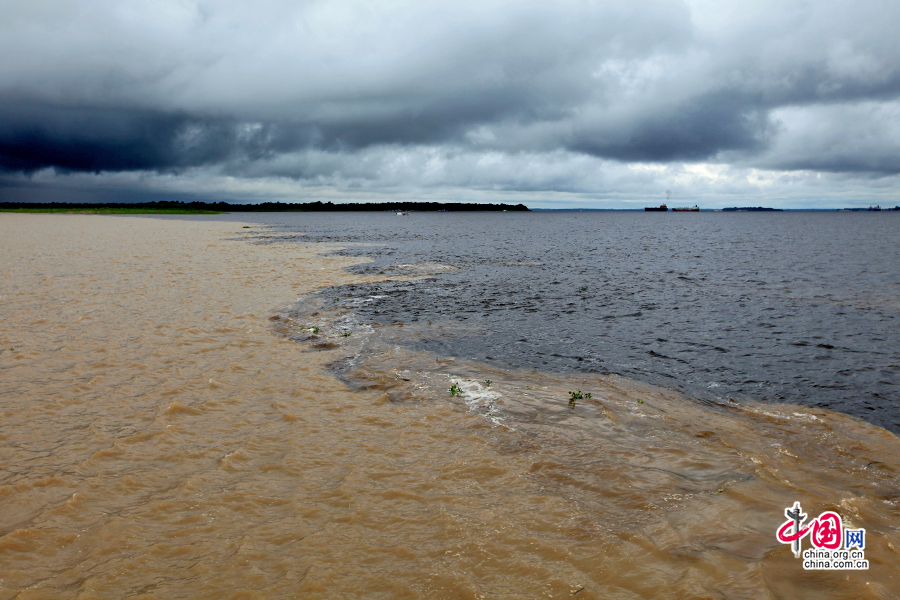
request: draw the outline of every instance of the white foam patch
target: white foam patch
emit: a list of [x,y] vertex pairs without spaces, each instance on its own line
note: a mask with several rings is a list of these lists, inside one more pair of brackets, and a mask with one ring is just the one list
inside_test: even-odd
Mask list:
[[461,398],[471,410],[480,413],[497,426],[503,424],[504,418],[501,410],[497,403],[502,395],[483,381],[448,376],[452,384],[458,385],[462,392]]
[[400,264],[395,267],[399,269],[412,270],[424,272],[449,271],[454,271],[458,269],[450,265],[431,262],[433,263],[414,263]]
[[792,414],[796,417],[802,418],[808,420],[818,421],[819,419],[817,416],[809,414],[795,412]]

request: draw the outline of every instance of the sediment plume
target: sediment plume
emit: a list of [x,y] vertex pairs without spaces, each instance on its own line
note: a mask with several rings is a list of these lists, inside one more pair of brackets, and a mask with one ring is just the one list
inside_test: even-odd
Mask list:
[[[883,429],[831,411],[784,405],[710,405],[661,388],[610,375],[566,375],[509,369],[404,349],[390,341],[416,332],[400,323],[372,330],[347,328],[348,312],[310,295],[319,289],[373,280],[345,270],[355,259],[329,254],[335,246],[298,242],[263,245],[266,229],[217,217],[186,219],[67,215],[0,214],[0,423],[0,597],[67,598],[379,598],[698,598],[702,597],[889,598],[899,590],[900,439]],[[807,571],[775,534],[794,500],[812,514],[833,509],[849,527],[865,528],[868,571]]]

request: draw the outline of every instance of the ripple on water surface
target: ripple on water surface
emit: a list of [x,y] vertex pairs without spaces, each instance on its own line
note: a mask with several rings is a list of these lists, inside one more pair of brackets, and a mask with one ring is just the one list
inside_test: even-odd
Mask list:
[[476,360],[492,359],[513,367],[557,371],[614,373],[677,388],[699,398],[790,402],[838,410],[900,433],[900,246],[900,215],[826,212],[669,214],[650,217],[642,213],[589,212],[477,214],[423,213],[402,220],[383,215],[278,216],[280,236],[346,242],[345,254],[373,259],[353,269],[361,273],[396,276],[405,270],[420,276],[414,280],[384,281],[326,291],[351,305],[360,321],[370,323],[466,324],[466,336],[422,328],[420,337],[403,340],[411,347]]
[[[777,404],[699,402],[673,391],[613,375],[559,374],[511,368],[413,349],[402,340],[420,335],[421,323],[361,325],[354,320],[352,309],[330,297],[307,298],[273,323],[275,331],[318,354],[328,354],[331,368],[354,388],[379,393],[387,411],[413,411],[448,405],[482,420],[467,426],[474,432],[455,442],[468,445],[465,462],[433,463],[432,485],[449,485],[476,497],[491,498],[489,541],[480,541],[498,571],[495,578],[514,588],[516,574],[526,556],[537,565],[565,564],[560,579],[580,582],[595,598],[623,588],[638,597],[694,597],[702,590],[722,590],[753,595],[763,593],[799,597],[856,595],[879,597],[900,584],[892,575],[848,577],[833,573],[789,578],[784,573],[802,570],[788,548],[776,542],[773,529],[783,522],[784,509],[798,499],[814,511],[836,510],[848,525],[880,532],[865,556],[885,566],[895,555],[900,449],[895,435],[847,416],[826,410]],[[457,516],[470,521],[474,517],[457,507]],[[598,582],[592,573],[615,573]],[[335,344],[328,350],[318,350],[325,339]],[[525,544],[525,532],[538,537]]]
[[[378,322],[327,296],[316,302],[308,292],[337,284],[365,284],[380,275],[347,273],[350,257],[316,255],[333,248],[298,244],[247,244],[236,224],[107,217],[13,215],[0,220],[3,265],[11,276],[0,281],[0,349],[0,390],[0,566],[0,597],[104,598],[341,597],[657,597],[886,598],[896,590],[898,455],[896,436],[856,420],[821,409],[769,404],[699,403],[666,389],[594,372],[547,373],[415,349],[408,341],[434,334],[461,341],[484,327],[479,321],[443,318]],[[799,498],[807,511],[837,510],[852,526],[867,528],[868,573],[806,573],[774,535],[788,505]],[[428,262],[459,267],[459,252],[435,261],[396,260],[398,266]],[[303,306],[272,312],[300,295]]]

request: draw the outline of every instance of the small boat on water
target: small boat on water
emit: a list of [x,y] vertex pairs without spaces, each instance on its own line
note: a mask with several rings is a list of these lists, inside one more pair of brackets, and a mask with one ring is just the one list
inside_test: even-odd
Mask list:
[[659,212],[664,212],[668,211],[668,209],[667,205],[663,204],[658,207],[645,207],[644,211]]
[[693,207],[676,207],[672,209],[673,211],[680,212],[699,212],[700,210],[698,205],[694,205]]
[[397,214],[397,216],[409,216],[411,213],[408,211],[399,211],[395,214]]

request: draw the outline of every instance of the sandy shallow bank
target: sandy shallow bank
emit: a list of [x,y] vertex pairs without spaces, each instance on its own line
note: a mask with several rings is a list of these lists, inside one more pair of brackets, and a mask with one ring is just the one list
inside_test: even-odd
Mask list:
[[[396,347],[369,353],[355,380],[369,383],[350,387],[325,366],[340,360],[340,349],[320,351],[290,340],[282,318],[288,305],[316,288],[367,280],[345,271],[349,258],[320,255],[327,247],[309,244],[252,244],[248,230],[233,222],[68,215],[1,215],[3,281],[0,288],[0,598],[541,597],[857,597],[888,598],[900,588],[896,572],[900,457],[896,436],[834,413],[755,408],[711,413],[669,392],[614,378],[560,378],[538,373],[485,372],[485,366],[456,362],[435,368],[433,356],[405,356]],[[867,527],[869,572],[807,573],[773,534],[794,499],[812,513],[836,509],[854,526]],[[445,383],[429,378],[440,370],[451,371],[475,399],[478,382],[489,376],[508,424],[496,426],[481,408],[446,399]],[[595,391],[595,403],[544,410],[541,405],[577,386]]]

